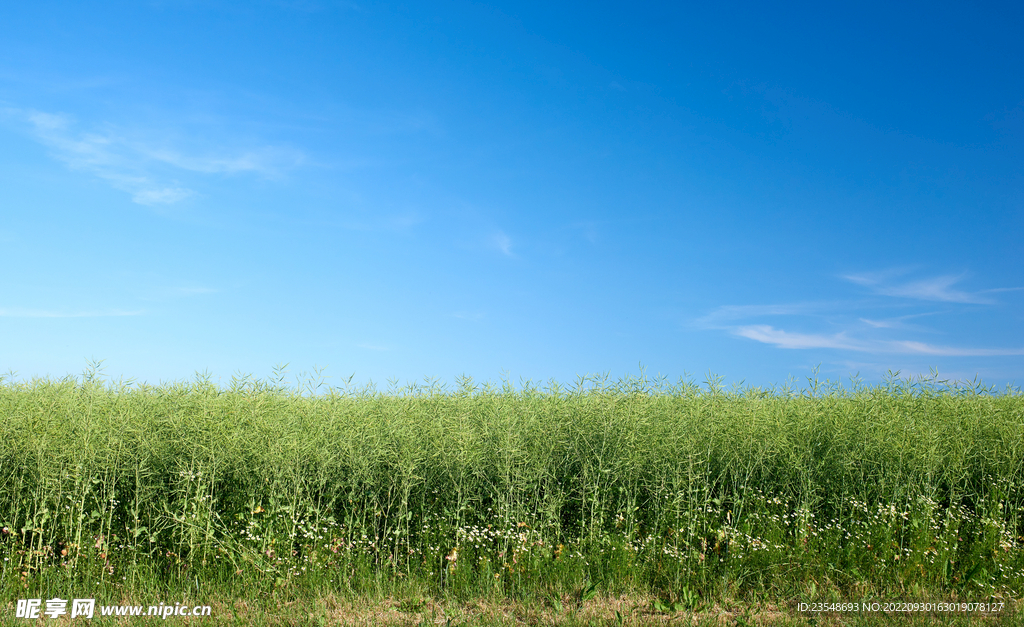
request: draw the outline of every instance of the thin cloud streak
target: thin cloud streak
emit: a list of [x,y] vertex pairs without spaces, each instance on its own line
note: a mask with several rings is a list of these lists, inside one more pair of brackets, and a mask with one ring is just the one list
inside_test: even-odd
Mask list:
[[958,348],[960,347],[937,346],[919,342],[910,341],[892,342],[895,346],[904,348],[906,353],[939,356],[968,357],[1001,356],[1017,356],[1024,355],[1024,348],[1012,349]]
[[500,252],[507,256],[514,256],[512,249],[512,241],[505,233],[501,232],[494,236],[493,241],[494,244]]
[[[920,311],[898,316],[871,318],[854,314],[857,309],[887,307],[907,308],[908,303],[881,305],[879,300],[814,302],[768,305],[722,306],[694,322],[700,327],[717,330],[778,348],[794,350],[826,349],[874,354],[924,355],[934,357],[987,357],[1024,355],[1024,348],[1016,348],[936,345],[905,337],[910,332],[934,332],[927,328],[907,323],[911,320],[954,311],[956,305],[996,304],[987,293],[1015,291],[1019,288],[998,288],[975,292],[968,292],[955,287],[966,275],[944,275],[917,281],[897,282],[908,270],[894,269],[884,272],[843,276],[846,280],[869,288],[878,295],[949,303],[943,310]],[[841,331],[833,334],[809,333],[787,330],[763,323],[762,319],[771,316],[801,316],[817,319]],[[894,332],[903,333],[903,338],[891,338]]]
[[168,186],[158,183],[140,169],[138,160],[130,160],[121,147],[125,143],[110,134],[81,133],[76,136],[71,130],[71,120],[65,116],[29,110],[23,114],[31,126],[31,133],[36,140],[51,149],[53,156],[74,170],[85,171],[107,182],[114,188],[132,195],[133,202],[148,206],[177,203],[193,195],[194,191],[178,185]]
[[876,321],[869,319],[863,318],[859,318],[860,321],[865,323],[874,328],[896,328],[898,324],[888,320]]
[[[176,187],[174,188],[150,189],[141,190],[132,193],[132,199],[135,203],[149,206],[161,204],[174,204],[195,195],[193,191],[185,188]],[[123,189],[119,187],[123,191],[131,191]]]
[[305,161],[304,156],[298,152],[267,148],[260,151],[251,151],[236,157],[196,156],[184,155],[175,151],[164,149],[155,149],[137,142],[125,143],[129,148],[150,159],[184,170],[198,173],[209,174],[225,173],[230,174],[252,172],[260,174],[267,178],[280,178],[284,169],[299,166]]
[[198,285],[158,286],[151,285],[139,291],[136,295],[137,298],[145,302],[162,302],[175,299],[202,297],[220,293],[220,289]]
[[797,303],[773,305],[730,305],[720,306],[709,314],[694,321],[697,325],[707,328],[729,328],[720,326],[724,323],[739,320],[764,316],[801,315],[807,315],[827,309],[833,309],[840,303],[824,303],[807,302],[803,303]]
[[924,313],[913,314],[880,320],[876,320],[865,318],[859,318],[860,321],[874,328],[889,329],[901,329],[905,330],[910,329],[920,330],[911,325],[905,324],[903,321],[921,317],[936,315],[941,312],[926,312]]
[[219,293],[218,289],[206,287],[181,287],[176,290],[178,294],[185,296],[209,294]]
[[826,348],[880,354],[911,354],[937,356],[966,357],[1001,356],[1015,356],[1024,355],[1024,348],[1006,349],[994,349],[970,347],[956,347],[933,345],[921,342],[904,340],[900,341],[866,341],[849,338],[843,333],[832,335],[793,333],[767,325],[750,325],[733,328],[731,332],[735,335],[784,349],[807,349]]
[[864,345],[848,339],[842,333],[831,336],[816,334],[791,333],[768,325],[750,325],[733,328],[732,332],[736,335],[785,349],[800,349],[823,348],[843,349],[859,351],[866,351],[867,349]]
[[1011,292],[1024,290],[1024,287],[1012,287],[1010,288],[995,288],[982,290],[977,293],[992,293]]
[[305,156],[297,151],[268,147],[234,156],[208,155],[192,155],[128,137],[109,126],[101,132],[87,132],[75,131],[72,118],[60,114],[7,108],[2,112],[23,121],[32,137],[52,151],[52,155],[72,169],[87,172],[107,182],[116,189],[131,194],[133,202],[147,206],[175,204],[195,195],[194,191],[174,181],[164,182],[157,180],[151,170],[155,167],[167,167],[187,173],[210,174],[254,173],[269,179],[281,178],[286,170],[302,165]]
[[956,289],[953,286],[962,281],[966,275],[944,275],[926,279],[898,284],[887,284],[886,280],[892,273],[845,275],[844,279],[868,288],[880,295],[928,301],[970,304],[995,304],[994,300],[981,294],[1002,291],[1012,291],[1020,288],[999,288],[972,293]]
[[144,310],[131,311],[117,310],[76,312],[65,312],[41,310],[18,308],[0,309],[0,317],[25,318],[82,318],[138,316],[144,314]]

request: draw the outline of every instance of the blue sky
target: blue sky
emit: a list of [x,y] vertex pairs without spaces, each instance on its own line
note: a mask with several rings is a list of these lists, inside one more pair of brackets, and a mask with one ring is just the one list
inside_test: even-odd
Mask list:
[[6,2],[0,10],[0,364],[24,378],[80,373],[88,359],[104,360],[107,374],[156,383],[207,371],[220,381],[240,372],[263,376],[285,361],[294,375],[323,366],[329,382],[443,379],[564,381],[592,373],[685,375],[719,374],[729,382],[771,386],[819,367],[822,378],[877,380],[888,370],[1018,385],[1024,380],[1024,49],[1022,4],[789,4],[783,8],[762,3],[356,3],[308,0],[291,2]]

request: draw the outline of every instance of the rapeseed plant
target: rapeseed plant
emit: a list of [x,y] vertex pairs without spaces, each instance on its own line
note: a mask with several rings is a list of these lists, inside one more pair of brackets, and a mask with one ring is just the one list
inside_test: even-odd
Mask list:
[[0,381],[0,584],[8,593],[103,586],[118,590],[163,589],[327,590],[350,595],[387,595],[398,589],[461,598],[484,596],[547,599],[639,592],[691,607],[697,598],[771,594],[788,599],[804,591],[923,591],[1019,599],[1024,586],[1024,397],[934,382],[889,380],[875,388],[816,384],[810,391],[749,389],[726,391],[712,378],[707,386],[640,379],[583,382],[574,389],[475,385],[465,379],[452,391],[433,383],[393,391],[285,388],[272,382],[238,379],[224,390],[204,379],[155,387],[86,379]]

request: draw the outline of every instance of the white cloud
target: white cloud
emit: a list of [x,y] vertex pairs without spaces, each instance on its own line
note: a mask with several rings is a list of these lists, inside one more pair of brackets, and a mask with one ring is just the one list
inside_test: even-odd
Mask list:
[[193,283],[162,284],[160,279],[152,277],[147,277],[136,281],[132,284],[139,286],[139,290],[135,295],[141,300],[147,302],[164,302],[175,299],[199,297],[219,293],[220,289],[205,286]]
[[43,112],[32,111],[27,114],[28,119],[39,129],[51,131],[56,131],[65,129],[68,125],[69,121],[67,117],[62,115],[45,113]]
[[1024,355],[1024,348],[1014,349],[994,349],[939,346],[913,341],[900,341],[891,343],[895,349],[891,352],[903,352],[917,354],[940,356],[956,356],[960,357],[979,356],[1015,356]]
[[829,335],[794,333],[787,332],[768,325],[750,325],[733,328],[732,332],[736,335],[760,342],[774,345],[780,348],[793,349],[828,348],[862,351],[868,350],[863,344],[848,339],[843,334]]
[[797,315],[805,315],[836,307],[838,303],[818,303],[808,302],[771,305],[727,305],[719,307],[707,315],[695,321],[700,326],[712,328],[724,328],[720,326],[728,322],[764,316]]
[[797,333],[789,332],[766,325],[751,325],[733,328],[732,332],[736,335],[785,349],[805,349],[826,348],[880,354],[912,354],[938,356],[969,357],[994,356],[1013,356],[1024,355],[1024,348],[1004,349],[995,349],[971,347],[955,347],[934,345],[921,342],[905,340],[894,341],[868,340],[858,340],[847,337],[845,333],[830,335]]
[[168,204],[172,204],[180,201],[193,195],[193,191],[188,189],[175,187],[177,188],[149,189],[145,189],[138,191],[133,194],[132,199],[136,203],[145,205]]
[[208,174],[226,173],[231,174],[249,172],[257,173],[269,178],[279,178],[284,170],[301,165],[304,160],[303,155],[295,151],[267,148],[257,151],[250,151],[237,156],[230,157],[211,155],[185,155],[179,152],[164,148],[153,148],[137,141],[126,144],[133,150],[154,161],[192,172]]
[[896,324],[889,320],[883,320],[877,321],[865,318],[859,318],[860,321],[865,323],[875,328],[894,328],[895,325]]
[[220,290],[213,288],[198,286],[193,286],[191,287],[181,287],[176,290],[178,294],[186,296],[217,293]]
[[[957,283],[963,280],[964,275],[945,275],[917,281],[899,281],[909,270],[895,269],[879,273],[848,275],[843,278],[854,283],[868,287],[877,294],[915,300],[947,303],[941,311],[920,311],[921,305],[875,298],[849,301],[828,301],[765,305],[722,306],[694,321],[696,328],[713,329],[779,348],[795,350],[824,349],[883,355],[913,355],[935,357],[987,357],[1024,355],[1024,348],[957,346],[931,344],[908,337],[911,333],[936,333],[937,331],[909,321],[942,313],[956,313],[958,305],[995,303],[985,293],[1015,291],[1020,288],[999,288],[973,292],[956,289]],[[801,317],[800,324],[838,331],[834,333],[807,332],[787,330],[763,323],[765,317],[788,318]],[[861,312],[881,310],[903,312],[914,306],[919,308],[917,312],[894,316],[857,316]]]
[[5,109],[3,113],[23,121],[32,137],[51,150],[52,155],[72,169],[87,172],[109,183],[112,187],[131,195],[133,202],[144,205],[172,205],[195,195],[194,191],[168,178],[167,171],[183,173],[214,174],[254,173],[267,178],[279,178],[288,170],[302,164],[305,157],[298,151],[269,147],[244,151],[239,154],[189,154],[131,132],[108,125],[98,130],[86,131],[76,130],[74,120],[66,115],[29,110]]
[[584,239],[591,244],[597,244],[599,240],[598,225],[595,221],[584,221],[572,225],[574,228],[579,229]]
[[956,289],[953,286],[962,281],[966,275],[944,275],[921,280],[901,283],[891,283],[887,281],[895,272],[884,272],[886,273],[847,275],[842,278],[871,289],[876,293],[882,295],[920,300],[970,304],[994,304],[994,300],[981,294],[999,291],[1009,291],[1020,288],[1000,288],[975,292],[968,292]]
[[917,326],[905,324],[905,321],[921,317],[935,315],[940,312],[925,312],[923,313],[913,314],[896,317],[877,320],[865,318],[859,318],[860,321],[874,328],[887,329],[911,329],[920,330]]
[[511,239],[504,232],[500,232],[494,236],[492,241],[496,248],[506,256],[513,256]]
[[80,318],[133,316],[142,315],[144,311],[134,311],[116,310],[67,312],[19,308],[12,308],[8,309],[0,309],[0,317],[31,318]]

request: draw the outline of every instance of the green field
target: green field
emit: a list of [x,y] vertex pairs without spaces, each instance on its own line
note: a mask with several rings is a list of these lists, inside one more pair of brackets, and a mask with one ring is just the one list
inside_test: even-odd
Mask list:
[[246,378],[220,388],[206,380],[155,387],[83,379],[0,381],[0,622],[29,624],[14,617],[17,598],[94,597],[105,603],[211,603],[214,619],[168,619],[193,624],[539,624],[663,624],[692,617],[710,624],[886,624],[886,614],[800,613],[800,602],[961,602],[1006,604],[998,613],[924,612],[896,614],[913,624],[1002,622],[1024,618],[1017,606],[1024,589],[1024,396],[928,382],[891,380],[878,387],[813,385],[803,390],[722,389],[717,385],[627,379],[619,382],[585,381],[575,388],[460,384],[451,389],[427,384],[382,393],[369,389],[343,391],[310,385],[294,389]]

